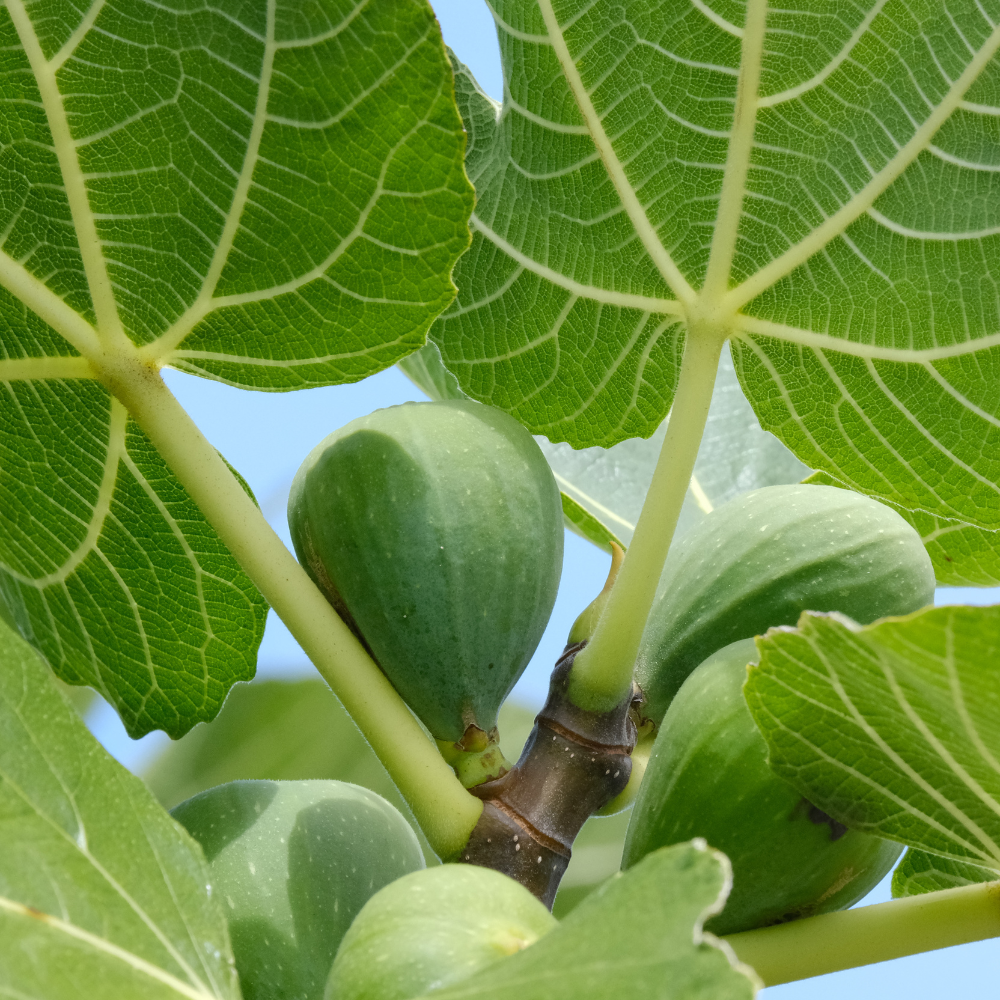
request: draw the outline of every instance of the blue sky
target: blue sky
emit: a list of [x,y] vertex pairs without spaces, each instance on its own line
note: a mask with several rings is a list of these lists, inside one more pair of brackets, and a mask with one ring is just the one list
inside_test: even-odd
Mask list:
[[[209,438],[250,483],[268,518],[287,542],[284,509],[288,485],[300,462],[317,441],[341,425],[376,408],[423,397],[398,370],[393,369],[354,385],[287,393],[250,393],[172,372],[165,373],[169,384]],[[1000,966],[1000,941],[989,941],[765,990],[762,1000],[890,1000],[897,997],[912,1000],[959,997],[969,1000],[996,996],[996,971]],[[608,557],[575,536],[567,534],[563,582],[550,626],[514,695],[526,703],[539,705],[546,691],[548,674],[574,618],[601,587],[608,567]],[[493,22],[484,0],[430,0],[442,24],[445,40],[473,71],[483,88],[498,100],[502,98],[502,75]],[[287,631],[272,615],[261,651],[258,676],[306,676],[313,670]],[[101,706],[90,720],[95,733],[122,762],[136,768],[167,739],[158,733],[136,743],[128,739],[112,710]],[[992,603],[1000,598],[995,591],[939,592],[939,602]],[[870,903],[890,898],[885,882],[869,898]]]

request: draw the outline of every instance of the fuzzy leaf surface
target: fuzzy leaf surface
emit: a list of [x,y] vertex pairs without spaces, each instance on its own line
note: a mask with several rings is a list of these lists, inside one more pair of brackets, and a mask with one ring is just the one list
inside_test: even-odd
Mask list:
[[209,874],[200,849],[157,803],[144,784],[107,755],[87,729],[35,651],[0,622],[0,809],[4,830],[0,869],[0,990],[8,996],[71,1000],[87,996],[144,1000],[240,1000],[225,920],[208,887]]
[[232,683],[252,678],[268,609],[265,602],[127,411],[96,381],[11,381],[0,389],[0,611],[38,650],[63,681],[95,687],[117,710],[133,738],[160,727],[177,738],[200,720],[214,718]]
[[997,665],[1000,654],[1000,607],[955,607],[933,608],[863,627],[839,616],[804,612],[796,629],[772,629],[758,643],[762,662],[751,669],[744,691],[754,719],[768,743],[770,766],[813,802],[840,822],[965,865],[969,863],[1000,872],[1000,685]]

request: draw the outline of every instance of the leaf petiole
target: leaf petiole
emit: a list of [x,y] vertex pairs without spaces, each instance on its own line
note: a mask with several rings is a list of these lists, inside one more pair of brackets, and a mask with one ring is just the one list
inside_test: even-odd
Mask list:
[[693,325],[688,329],[679,379],[662,448],[644,504],[622,567],[589,645],[576,657],[569,682],[569,700],[588,711],[608,711],[627,697],[631,688],[633,668],[642,635],[689,484],[708,417],[724,337],[714,329]]
[[102,366],[103,381],[130,411],[239,563],[292,633],[360,729],[402,793],[434,850],[444,859],[455,856],[465,844],[482,811],[482,803],[466,791],[395,690],[279,538],[216,451],[163,382],[155,370],[125,356],[120,363]]
[[990,882],[913,896],[884,903],[817,916],[723,937],[741,961],[753,967],[767,987],[924,952],[1000,936],[1000,882]]

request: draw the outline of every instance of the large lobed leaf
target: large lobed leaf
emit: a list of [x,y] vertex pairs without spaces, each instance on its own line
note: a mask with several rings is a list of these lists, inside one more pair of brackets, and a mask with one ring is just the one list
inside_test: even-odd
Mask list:
[[[465,393],[511,411],[533,430],[578,448],[653,434],[671,405],[684,336],[699,336],[706,322],[729,335],[737,375],[763,427],[775,433],[802,462],[861,492],[957,527],[935,537],[939,563],[984,547],[961,528],[1000,529],[1000,416],[997,365],[1000,331],[997,259],[1000,252],[1000,2],[960,0],[918,5],[886,0],[839,6],[816,0],[788,4],[630,0],[608,5],[584,0],[492,0],[506,82],[503,104],[491,102],[460,67],[457,93],[469,133],[468,171],[477,188],[472,247],[455,268],[460,295],[430,331]],[[993,571],[970,555],[967,582],[993,582]]]
[[71,1000],[87,997],[127,997],[131,1000],[238,1000],[239,994],[225,921],[211,894],[207,869],[200,849],[155,801],[142,782],[112,760],[96,742],[32,649],[0,622],[0,824],[3,830],[0,870],[0,990],[5,996]]
[[425,0],[237,0],[171,7],[145,0],[96,0],[76,5],[10,0],[0,6],[0,385],[0,609],[66,681],[93,684],[117,707],[133,737],[159,726],[175,737],[217,713],[232,682],[251,677],[266,610],[262,599],[125,410],[106,390],[108,365],[135,378],[165,364],[248,388],[279,390],[354,381],[390,365],[422,343],[429,323],[454,294],[449,270],[467,244],[471,191],[462,166],[464,139],[439,28]]
[[656,850],[626,874],[618,873],[579,905],[561,924],[534,945],[451,987],[431,992],[442,1000],[510,1000],[550,1000],[555,996],[592,1000],[617,1000],[626,995],[646,1000],[752,1000],[760,984],[750,968],[738,965],[731,951],[701,930],[705,919],[722,909],[732,877],[725,856],[696,841]]
[[841,617],[804,613],[796,629],[774,629],[758,642],[761,664],[750,668],[745,692],[750,709],[767,742],[771,767],[830,815],[849,826],[875,833],[963,866],[972,865],[1000,873],[1000,688],[997,665],[1000,654],[1000,607],[942,607],[862,627]]

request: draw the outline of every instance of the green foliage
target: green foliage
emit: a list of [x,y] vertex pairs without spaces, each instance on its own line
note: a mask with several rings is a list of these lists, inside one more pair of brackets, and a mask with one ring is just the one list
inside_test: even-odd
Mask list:
[[[997,223],[988,144],[999,81],[993,60],[1000,37],[982,9],[967,4],[960,14],[932,4],[903,19],[875,4],[839,12],[822,4],[765,13],[763,5],[716,10],[635,2],[596,9],[583,0],[560,3],[499,0],[495,5],[507,93],[498,109],[460,72],[459,99],[470,135],[469,172],[477,188],[473,246],[455,271],[461,297],[431,331],[466,392],[509,409],[534,429],[582,446],[651,433],[667,411],[675,382],[682,317],[695,296],[732,309],[736,366],[758,415],[808,464],[825,468],[866,491],[961,519],[991,521],[993,413],[975,359],[989,358],[998,319],[988,264]],[[735,102],[745,105],[740,127],[732,127]]]
[[724,856],[697,843],[656,851],[630,872],[617,875],[602,885],[540,942],[492,967],[488,974],[478,975],[434,994],[442,1000],[511,1000],[550,1000],[552,996],[585,997],[589,1000],[619,1000],[623,996],[643,997],[647,1000],[749,1000],[756,994],[756,979],[747,967],[734,968],[728,955],[701,934],[702,921],[724,905],[729,873]]
[[213,718],[233,682],[252,678],[267,611],[267,605],[140,428],[100,384],[85,382],[37,382],[18,380],[0,399],[0,444],[5,454],[0,483],[5,518],[0,536],[0,607],[7,607],[5,616],[40,651],[63,681],[96,687],[117,709],[131,737],[159,727],[178,738],[199,720]]
[[208,890],[209,875],[200,849],[164,812],[140,780],[128,773],[97,744],[34,651],[0,622],[0,815],[4,816],[0,866],[0,982],[11,995],[73,1000],[88,995],[135,1000],[238,1000],[239,994],[225,922],[217,901]]
[[770,627],[794,624],[803,610],[839,611],[866,623],[887,615],[908,613],[933,602],[934,578],[931,563],[916,533],[899,515],[886,506],[852,492],[820,486],[774,486],[746,494],[717,509],[673,546],[665,564],[636,665],[636,678],[648,699],[643,711],[657,723],[689,673],[709,655],[730,642],[760,634]]
[[997,871],[916,850],[910,848],[893,873],[892,884],[892,896],[898,898],[981,883],[997,881]]
[[338,946],[354,918],[375,891],[424,865],[419,843],[402,815],[378,795],[354,785],[333,781],[237,781],[207,790],[175,807],[171,814],[200,844],[207,860],[212,887],[226,915],[244,1000],[270,1000],[274,997],[320,998]]
[[748,664],[759,658],[752,638],[729,645],[700,664],[683,684],[664,716],[632,815],[623,858],[623,868],[630,868],[655,849],[701,837],[726,854],[733,868],[733,888],[723,912],[707,923],[713,933],[727,934],[845,908],[859,901],[891,870],[901,851],[901,845],[839,826],[767,767],[767,748],[746,707],[742,691]]
[[150,369],[165,364],[248,388],[276,390],[354,381],[392,364],[422,343],[428,324],[454,294],[449,269],[467,244],[471,191],[462,169],[464,139],[437,24],[425,0],[385,0],[359,18],[355,6],[335,0],[298,5],[235,2],[171,11],[143,0],[125,7],[95,1],[62,10],[15,0],[0,7],[0,138],[7,152],[0,165],[0,306],[0,508],[0,608],[65,681],[96,686],[116,707],[133,737],[159,726],[175,737],[216,714],[231,684],[252,676],[266,608],[262,598],[135,420],[105,386],[148,399]]
[[364,642],[400,694],[437,739],[460,742],[470,725],[488,734],[496,725],[498,710],[533,654],[554,604],[562,562],[562,514],[557,487],[541,453],[525,430],[508,416],[468,399],[389,407],[349,423],[317,444],[295,476],[289,500],[289,526],[300,562]]
[[534,944],[557,926],[557,922],[542,903],[517,882],[493,870],[465,865],[444,865],[401,878],[372,897],[351,926],[336,957],[325,991],[326,1000],[405,1000],[462,981],[502,959]]
[[566,526],[582,537],[587,539],[610,554],[612,551],[611,542],[623,547],[621,540],[584,506],[566,493],[562,491],[561,498],[564,519]]
[[964,864],[972,863],[1000,872],[1000,699],[995,666],[1000,647],[1000,608],[944,607],[863,627],[835,616],[803,615],[796,630],[774,630],[758,642],[761,664],[751,669],[745,692],[750,709],[768,744],[770,765],[804,795],[840,822]]
[[[629,545],[675,395],[684,348],[728,343],[697,462],[663,460],[687,532],[713,508],[748,490],[802,478],[856,490],[890,505],[917,530],[944,585],[1000,584],[996,264],[1000,225],[996,111],[1000,104],[1000,12],[994,2],[841,5],[589,0],[493,0],[504,66],[505,103],[492,103],[460,65],[456,83],[427,0],[223,0],[213,5],[4,2],[0,18],[0,612],[66,682],[100,689],[135,736],[158,726],[176,737],[217,714],[231,685],[251,677],[268,599],[334,686],[442,851],[462,842],[477,811],[392,690],[288,556],[228,470],[155,376],[163,364],[246,388],[274,391],[357,381],[434,342],[408,365],[438,396],[489,401],[541,435],[572,526],[603,546],[613,534]],[[36,662],[14,641],[0,652],[0,795],[8,794],[0,881],[2,982],[30,996],[236,997],[228,943],[200,855],[141,788],[97,750]],[[866,628],[813,616],[762,641],[764,657],[747,690],[777,771],[839,821],[912,845],[896,887],[907,894],[1000,873],[995,613],[945,608]],[[653,853],[625,877],[608,880],[543,941],[441,996],[744,997],[754,986],[700,938],[700,922],[723,891],[722,863],[694,846]],[[169,795],[233,771],[312,768],[302,744],[284,760],[246,727],[320,725],[296,694],[276,709],[249,703],[165,758],[181,765]],[[600,879],[620,847],[617,817],[579,849],[559,900],[567,908]],[[357,744],[339,736],[312,759],[318,768],[375,767],[339,757]],[[227,741],[233,754],[205,763]]]

